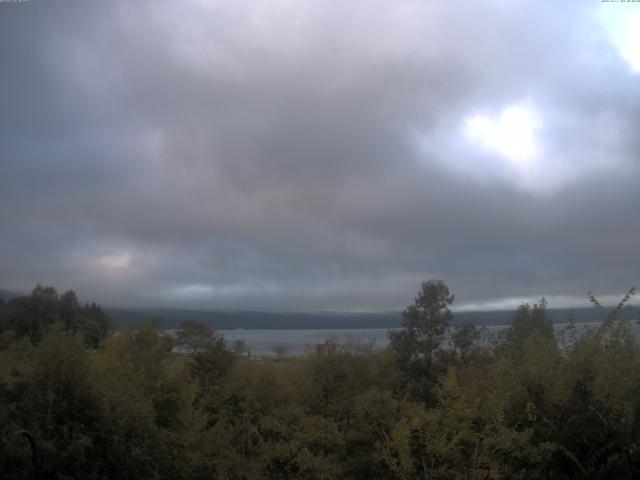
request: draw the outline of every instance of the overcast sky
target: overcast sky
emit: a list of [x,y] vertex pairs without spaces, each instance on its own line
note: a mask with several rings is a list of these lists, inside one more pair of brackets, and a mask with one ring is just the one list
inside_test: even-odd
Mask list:
[[95,1],[31,0],[24,3],[0,3],[0,288],[27,292],[38,282],[76,291],[82,299],[109,305],[275,310],[383,310],[401,308],[412,302],[422,280],[444,279],[456,295],[456,305],[469,308],[507,307],[545,295],[551,306],[586,305],[587,290],[614,301],[640,280],[640,6],[596,0],[530,1],[247,0]]

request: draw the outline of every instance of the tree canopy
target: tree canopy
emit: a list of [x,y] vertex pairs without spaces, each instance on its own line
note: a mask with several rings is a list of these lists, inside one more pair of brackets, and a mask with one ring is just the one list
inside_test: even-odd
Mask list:
[[[30,475],[29,452],[24,445],[7,444],[15,431],[28,429],[38,446],[43,473],[54,479],[90,479],[141,478],[174,480],[227,479],[548,479],[638,478],[640,474],[640,352],[624,302],[600,324],[590,328],[570,322],[555,334],[544,314],[545,303],[519,307],[505,333],[482,343],[475,326],[461,325],[451,328],[453,296],[443,282],[431,281],[424,284],[413,305],[404,310],[404,329],[390,333],[390,347],[380,350],[368,344],[339,344],[331,340],[309,348],[304,356],[275,359],[242,356],[205,325],[186,323],[175,339],[150,323],[139,329],[120,328],[109,332],[96,345],[88,341],[78,313],[83,309],[72,294],[57,295],[53,289],[39,286],[29,298],[1,304],[3,345],[0,355],[0,470],[5,480],[25,479]],[[18,312],[34,314],[24,325],[17,325]],[[190,348],[189,352],[173,348],[182,342]]]
[[0,349],[5,348],[15,339],[29,338],[32,342],[37,342],[42,339],[53,325],[59,321],[67,330],[80,333],[87,345],[94,347],[106,336],[109,326],[109,320],[102,308],[94,303],[80,304],[73,290],[69,290],[60,295],[53,287],[39,285],[35,287],[30,295],[11,299],[7,302],[0,303]]

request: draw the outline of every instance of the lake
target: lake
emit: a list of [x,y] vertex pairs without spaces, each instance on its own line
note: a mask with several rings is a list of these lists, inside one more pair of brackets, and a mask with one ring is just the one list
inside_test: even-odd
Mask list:
[[[328,339],[332,339],[341,344],[347,344],[351,342],[373,342],[374,348],[382,349],[388,345],[387,329],[381,328],[374,328],[370,329],[284,329],[246,330],[240,329],[219,331],[230,345],[237,340],[244,340],[252,355],[263,356],[275,356],[274,346],[283,346],[287,356],[295,356],[304,354],[306,347],[323,343]],[[576,323],[578,333],[584,332],[588,328],[596,327],[601,322]],[[494,335],[501,330],[507,327],[506,325],[484,327],[486,336]],[[640,339],[640,326],[633,322],[632,327],[636,337]],[[563,323],[556,323],[553,328],[559,333],[567,325]]]

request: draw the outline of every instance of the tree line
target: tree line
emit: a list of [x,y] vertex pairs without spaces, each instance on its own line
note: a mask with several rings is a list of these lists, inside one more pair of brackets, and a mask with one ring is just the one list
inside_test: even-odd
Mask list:
[[72,291],[59,295],[53,288],[37,286],[30,296],[0,303],[0,470],[5,479],[31,478],[30,453],[27,442],[8,442],[14,432],[23,428],[31,433],[38,447],[42,478],[75,479],[504,479],[637,478],[640,474],[640,350],[632,332],[627,305],[633,289],[612,312],[603,312],[602,323],[583,332],[572,318],[558,335],[545,314],[546,302],[519,307],[508,329],[488,340],[470,323],[452,328],[454,296],[443,281],[424,282],[413,304],[404,309],[402,328],[389,331],[390,346],[380,352],[365,344],[340,345],[330,340],[310,348],[304,356],[276,361],[249,358],[205,325],[188,320],[172,338],[150,324],[138,329],[112,328],[98,305],[80,305]]

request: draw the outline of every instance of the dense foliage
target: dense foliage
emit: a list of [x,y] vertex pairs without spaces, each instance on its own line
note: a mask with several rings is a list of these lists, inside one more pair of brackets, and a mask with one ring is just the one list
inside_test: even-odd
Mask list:
[[88,346],[96,347],[99,341],[106,336],[109,325],[107,317],[100,306],[94,303],[81,305],[74,292],[70,290],[60,295],[53,287],[45,287],[38,285],[29,296],[12,298],[8,303],[0,298],[0,349],[6,349],[13,341],[27,338],[33,343],[38,343],[49,331],[54,324],[59,323],[66,330],[70,332],[79,332]]
[[244,357],[242,348],[231,349],[218,334],[199,324],[187,321],[174,340],[149,325],[137,330],[123,329],[108,331],[98,306],[79,306],[71,292],[58,297],[55,290],[38,286],[31,296],[0,305],[0,443],[2,479],[28,478],[29,454],[22,444],[6,445],[12,432],[26,428],[36,438],[45,474],[58,479],[336,479],[638,478],[640,474],[640,352],[622,304],[595,329],[583,332],[572,321],[558,337],[545,316],[545,303],[519,308],[509,329],[494,339],[482,338],[474,325],[463,325],[451,330],[453,296],[443,282],[425,282],[415,302],[404,311],[404,328],[390,333],[390,347],[379,352],[364,344],[340,345],[330,341],[312,348],[301,358],[264,359]]

